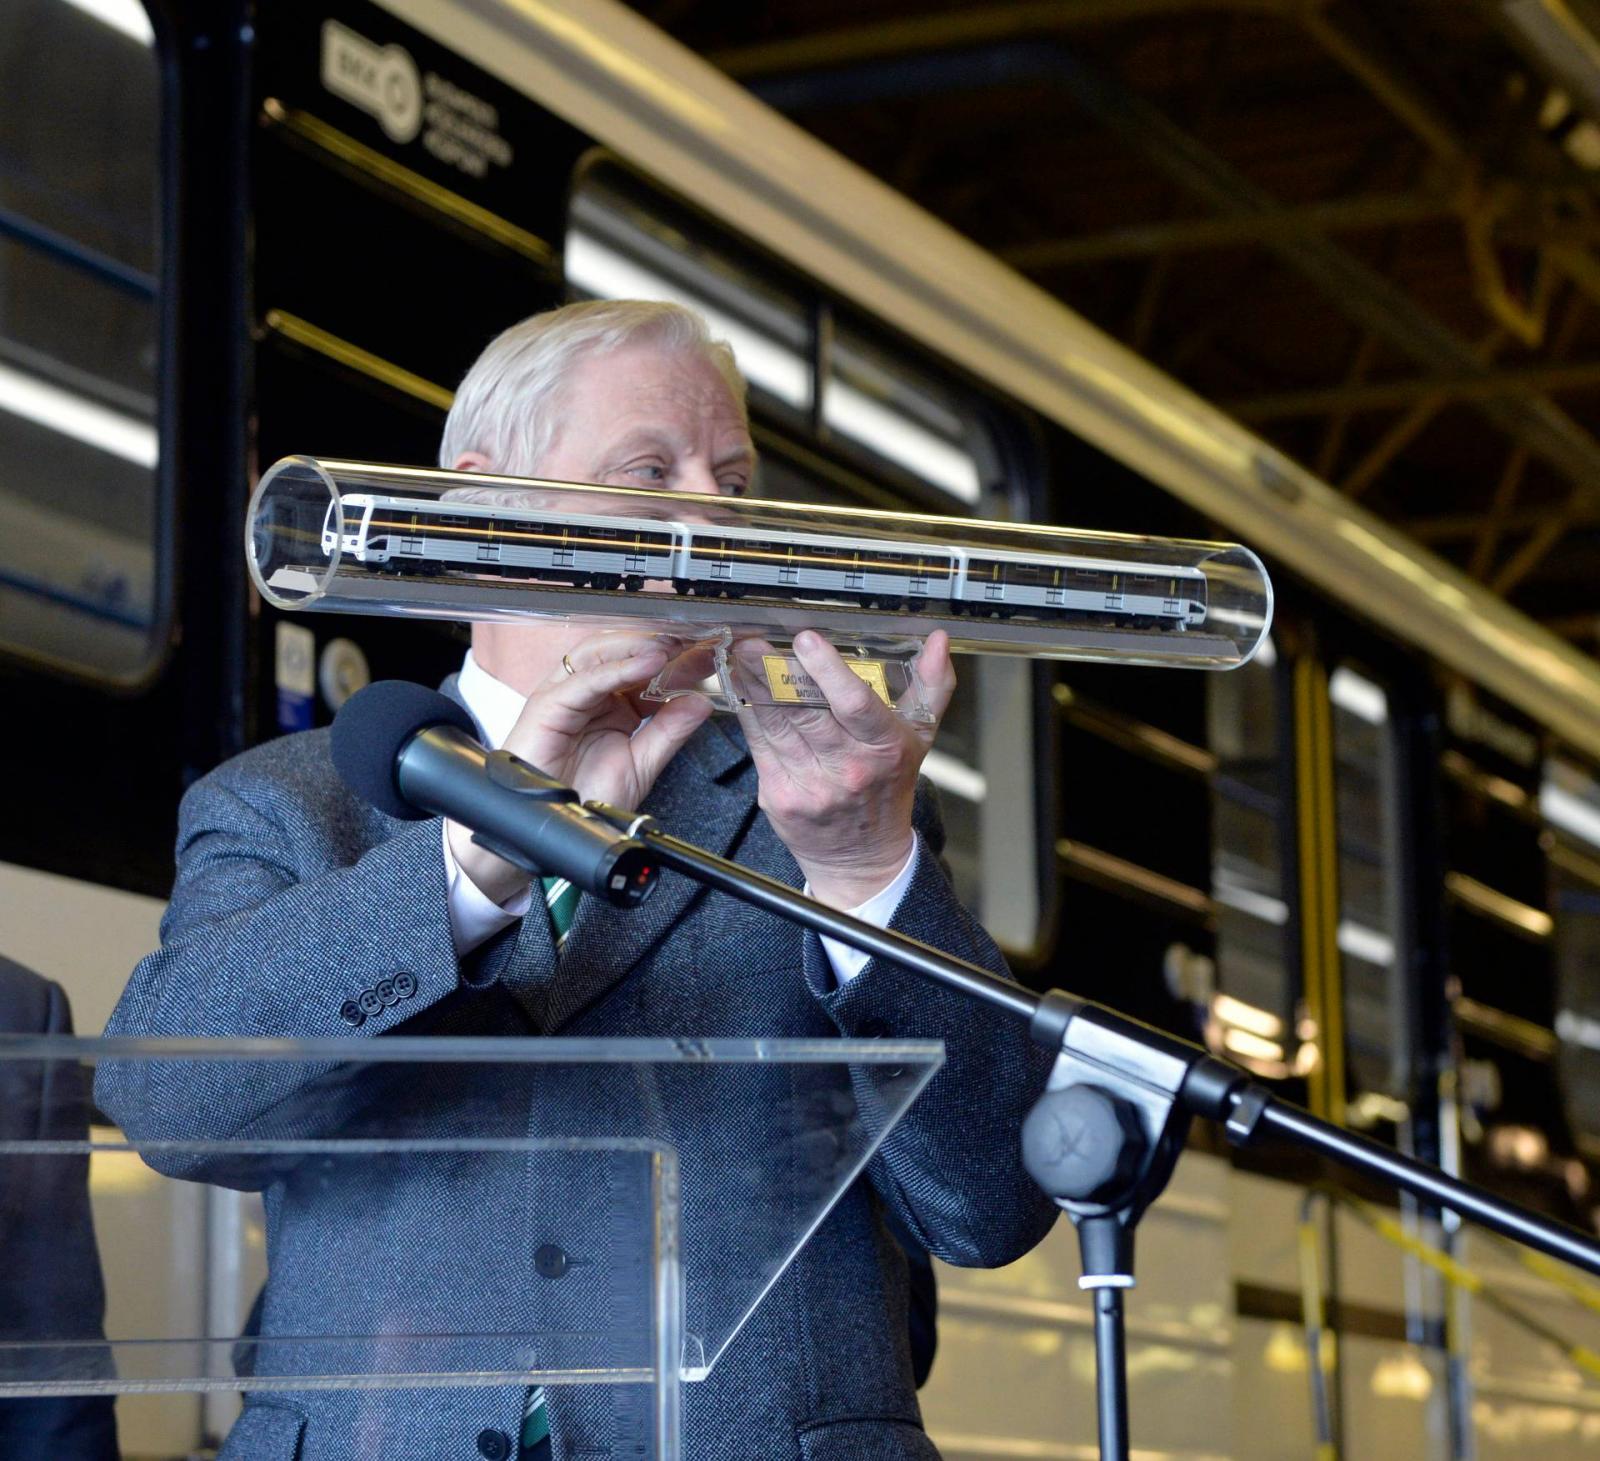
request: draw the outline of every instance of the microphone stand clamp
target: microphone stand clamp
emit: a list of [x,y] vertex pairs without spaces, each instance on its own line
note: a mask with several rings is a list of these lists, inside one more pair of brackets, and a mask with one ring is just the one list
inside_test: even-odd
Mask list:
[[1023,1122],[1023,1163],[1032,1177],[1070,1218],[1078,1234],[1082,1264],[1079,1287],[1093,1294],[1100,1452],[1105,1461],[1127,1461],[1129,1445],[1123,1294],[1134,1285],[1134,1230],[1146,1210],[1163,1191],[1184,1148],[1196,1092],[1225,1105],[1245,1073],[1161,1033],[1054,991],[1044,996],[1031,1024],[1034,1040],[1058,1055],[1045,1091]]

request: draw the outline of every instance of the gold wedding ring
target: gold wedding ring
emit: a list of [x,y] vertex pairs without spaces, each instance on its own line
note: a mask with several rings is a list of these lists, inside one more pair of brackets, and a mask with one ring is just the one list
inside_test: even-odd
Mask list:
[[577,673],[571,663],[567,653],[564,652],[561,659],[562,668],[567,676],[573,676]]

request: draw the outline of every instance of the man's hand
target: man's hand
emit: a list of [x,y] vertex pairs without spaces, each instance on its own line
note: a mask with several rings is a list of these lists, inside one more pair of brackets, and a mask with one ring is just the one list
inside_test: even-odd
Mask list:
[[955,688],[947,633],[931,634],[916,663],[936,723],[922,726],[899,717],[847,665],[834,647],[811,630],[794,639],[794,653],[828,698],[828,709],[805,710],[763,705],[746,706],[739,714],[759,773],[759,804],[802,869],[817,899],[845,909],[864,903],[890,883],[904,865],[913,845],[912,810],[918,772]]
[[[546,683],[532,693],[503,748],[576,789],[582,801],[596,800],[635,809],[645,798],[660,773],[710,713],[710,703],[699,696],[682,696],[659,707],[645,708],[635,697],[681,647],[671,637],[641,631],[602,633],[578,642]],[[471,830],[452,821],[446,830],[457,865],[486,896],[502,904],[526,890],[529,874],[471,842]]]

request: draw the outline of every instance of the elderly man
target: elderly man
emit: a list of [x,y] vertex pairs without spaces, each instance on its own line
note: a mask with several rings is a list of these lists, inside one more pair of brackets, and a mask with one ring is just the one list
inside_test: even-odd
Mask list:
[[[929,1252],[961,1265],[1003,1264],[1034,1245],[1055,1215],[1019,1168],[1015,1130],[1046,1072],[1020,1031],[946,992],[669,878],[645,909],[627,914],[537,883],[447,822],[398,823],[354,803],[332,772],[324,731],[265,744],[217,770],[188,793],[181,814],[176,885],[160,949],[136,969],[108,1033],[369,1037],[390,1032],[573,1036],[942,1037],[948,1063],[735,1340],[711,1378],[684,1393],[685,1452],[696,1461],[923,1461],[937,1454],[920,1427],[907,1350],[905,1261],[886,1233],[886,1211]],[[692,697],[653,709],[635,698],[668,657],[655,637],[479,623],[461,673],[444,687],[472,712],[487,742],[508,748],[597,800],[650,810],[667,829],[875,921],[1002,972],[995,946],[956,901],[938,862],[943,833],[917,773],[933,732],[895,717],[816,634],[801,634],[795,652],[828,696],[828,710],[747,710],[737,731]],[[667,304],[578,304],[521,322],[491,343],[463,381],[446,426],[441,459],[446,467],[635,487],[736,494],[749,488],[755,459],[734,359],[692,313]],[[222,1455],[229,1458],[480,1457],[633,1455],[603,1386],[553,1392],[483,1389],[357,1397],[333,1391],[253,1396]],[[514,1323],[517,1293],[541,1282],[514,1240],[527,1198],[507,1181],[427,1200],[424,1238],[383,1252],[414,1292],[444,1291]],[[323,1243],[338,1221],[359,1224],[378,1205],[357,1195],[312,1200],[289,1178],[267,1191],[273,1268],[262,1316],[262,1336],[316,1333],[319,1315],[360,1313],[377,1278],[326,1260]],[[205,1086],[108,1065],[97,1094],[132,1133],[218,1137],[262,1129],[295,1095],[269,1078]],[[919,666],[937,713],[955,688],[946,639],[933,636]],[[362,1009],[358,995],[386,979],[396,998]],[[710,1113],[706,1122],[756,1122],[766,1113]],[[498,1274],[469,1273],[465,1244]]]

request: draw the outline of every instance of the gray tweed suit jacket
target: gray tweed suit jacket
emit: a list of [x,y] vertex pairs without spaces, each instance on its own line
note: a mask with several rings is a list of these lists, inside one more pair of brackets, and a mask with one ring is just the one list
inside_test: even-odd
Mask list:
[[[1017,1025],[877,960],[839,989],[818,938],[670,875],[642,908],[623,913],[586,898],[558,959],[545,919],[534,917],[459,961],[449,927],[439,821],[397,822],[355,800],[331,768],[326,731],[277,739],[235,759],[193,786],[181,807],[177,880],[158,951],[135,968],[107,1034],[372,1038],[386,1034],[756,1037],[894,1036],[943,1039],[948,1061],[728,1348],[710,1378],[683,1391],[684,1455],[696,1461],[929,1461],[938,1454],[921,1427],[907,1347],[905,1260],[882,1222],[885,1207],[936,1257],[965,1266],[1003,1265],[1038,1243],[1056,1215],[1019,1166],[1017,1130],[1049,1067]],[[262,1317],[262,1337],[395,1332],[517,1333],[540,1302],[539,1322],[585,1325],[583,1268],[552,1285],[537,1275],[533,1254],[551,1243],[549,1210],[525,1158],[441,1155],[428,1166],[352,1158],[236,1170],[201,1157],[155,1156],[155,1164],[178,1176],[266,1190],[270,1275]],[[208,1072],[129,1062],[102,1065],[96,1099],[136,1139],[185,1140],[488,1129],[573,1135],[610,1126],[609,1097],[542,1077],[536,1090],[492,1066],[421,1079],[387,1066],[381,1089],[319,1082],[299,1068],[249,1065]],[[257,1391],[221,1453],[229,1461],[492,1457],[517,1436],[523,1389],[512,1386],[393,1391]],[[756,806],[756,772],[737,730],[708,722],[661,777],[645,806],[668,830],[798,887],[801,873]],[[1003,973],[997,948],[956,900],[938,862],[943,834],[926,784],[915,813],[924,851],[893,928]],[[569,1386],[551,1392],[552,1444],[557,1459],[636,1456],[621,1386]],[[727,1128],[793,1119],[794,1089],[764,1110],[677,1112],[676,1141],[713,1143]],[[295,1338],[273,1360],[293,1369]]]

